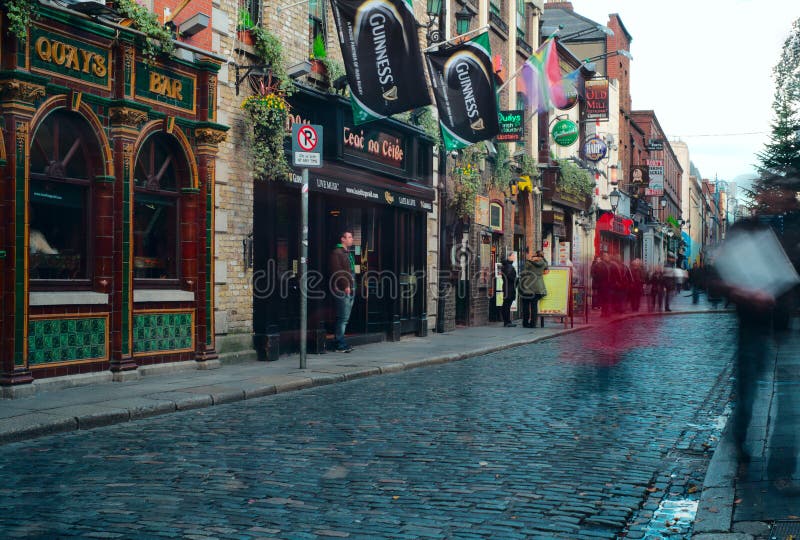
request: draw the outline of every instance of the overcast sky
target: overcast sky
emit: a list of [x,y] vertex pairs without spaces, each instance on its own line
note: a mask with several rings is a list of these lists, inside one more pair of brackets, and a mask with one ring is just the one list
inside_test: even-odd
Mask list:
[[774,89],[772,69],[777,62],[793,21],[800,17],[800,1],[795,0],[593,0],[572,0],[575,12],[605,25],[609,13],[618,13],[632,38],[631,91],[633,109],[653,109],[669,139],[678,137],[689,145],[691,159],[705,178],[733,180],[739,175],[754,173],[755,153],[763,149],[772,118],[771,107]]

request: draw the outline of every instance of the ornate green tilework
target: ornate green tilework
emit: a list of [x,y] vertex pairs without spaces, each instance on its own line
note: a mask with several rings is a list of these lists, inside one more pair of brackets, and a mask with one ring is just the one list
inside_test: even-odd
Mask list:
[[181,312],[177,313],[151,313],[134,315],[133,326],[134,354],[158,352],[165,352],[191,349],[193,345],[192,323],[193,319],[191,312]]
[[106,355],[106,317],[91,317],[89,318],[42,319],[32,319],[29,324],[28,349],[28,366],[33,366],[57,362],[65,362],[90,359],[104,359]]

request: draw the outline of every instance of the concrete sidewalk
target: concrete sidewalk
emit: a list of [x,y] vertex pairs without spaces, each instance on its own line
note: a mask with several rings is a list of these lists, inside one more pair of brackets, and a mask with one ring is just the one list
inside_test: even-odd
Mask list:
[[[28,397],[0,400],[0,444],[78,429],[88,429],[183,410],[205,407],[295,390],[459,360],[536,342],[557,335],[592,327],[601,320],[595,310],[588,324],[575,322],[575,328],[568,328],[549,318],[544,329],[504,328],[498,323],[480,327],[463,328],[444,334],[431,333],[428,337],[410,337],[394,343],[384,342],[361,346],[349,354],[333,353],[308,356],[308,369],[300,370],[298,355],[288,355],[274,362],[242,361],[222,364],[220,369],[200,370],[196,362],[139,367],[141,377],[127,382],[110,382],[110,373],[68,377],[57,381],[45,379],[38,390]],[[707,304],[692,305],[684,292],[673,300],[673,314],[710,310]],[[642,312],[618,315],[609,320],[649,315]]]
[[768,355],[768,363],[758,380],[753,382],[757,387],[751,422],[745,440],[745,450],[751,455],[747,461],[740,459],[731,422],[727,426],[710,464],[704,483],[704,488],[695,521],[693,538],[700,540],[743,540],[800,538],[800,469],[797,465],[800,445],[800,336],[800,319],[794,318],[788,331],[775,333]]

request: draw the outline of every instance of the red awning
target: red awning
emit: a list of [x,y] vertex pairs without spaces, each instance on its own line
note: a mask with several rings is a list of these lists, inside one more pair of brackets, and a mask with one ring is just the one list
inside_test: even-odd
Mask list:
[[617,235],[627,237],[631,235],[631,229],[634,223],[633,219],[623,218],[621,216],[606,212],[597,220],[597,231],[608,231]]

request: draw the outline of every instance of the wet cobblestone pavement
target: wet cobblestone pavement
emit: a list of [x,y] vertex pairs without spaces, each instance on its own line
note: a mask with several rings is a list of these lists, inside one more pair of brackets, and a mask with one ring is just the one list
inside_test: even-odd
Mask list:
[[660,509],[698,488],[729,393],[735,319],[729,314],[700,314],[635,319],[465,361],[96,429],[0,446],[0,537],[57,538],[459,538],[641,538],[682,537],[689,529],[676,522],[677,533],[647,528]]

